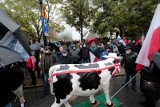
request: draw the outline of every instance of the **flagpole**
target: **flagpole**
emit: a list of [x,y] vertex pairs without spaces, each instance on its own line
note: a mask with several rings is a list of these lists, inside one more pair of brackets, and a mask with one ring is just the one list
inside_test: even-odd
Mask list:
[[[42,20],[42,12],[43,0],[39,0],[40,8],[40,12],[41,22]],[[47,39],[45,35],[43,29],[42,31],[43,38],[44,46],[48,45],[47,44]],[[44,25],[42,21],[42,23],[42,30]]]

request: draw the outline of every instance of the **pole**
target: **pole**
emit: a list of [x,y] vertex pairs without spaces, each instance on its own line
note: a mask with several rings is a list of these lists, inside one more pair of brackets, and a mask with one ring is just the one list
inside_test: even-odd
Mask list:
[[82,17],[83,13],[82,15],[84,2],[83,0],[80,0],[80,16],[79,17],[81,25],[80,26],[81,38],[81,42],[83,42],[83,15]]
[[[41,21],[42,21],[42,17],[43,19],[42,14],[42,10],[43,0],[39,0],[40,7],[40,11],[41,15],[40,13]],[[43,38],[44,46],[47,46],[47,39],[45,35],[44,36],[44,31],[42,30],[42,34]],[[42,23],[42,28],[43,30],[43,25],[44,27],[43,21]]]
[[47,46],[47,39],[43,31],[43,37],[44,47]]

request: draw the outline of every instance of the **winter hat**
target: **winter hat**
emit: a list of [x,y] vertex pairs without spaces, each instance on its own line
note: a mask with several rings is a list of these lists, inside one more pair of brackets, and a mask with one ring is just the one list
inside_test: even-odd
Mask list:
[[50,49],[52,48],[50,46],[46,46],[45,49],[45,50]]
[[125,50],[126,48],[126,50],[131,49],[132,50],[134,49],[130,46],[126,46]]

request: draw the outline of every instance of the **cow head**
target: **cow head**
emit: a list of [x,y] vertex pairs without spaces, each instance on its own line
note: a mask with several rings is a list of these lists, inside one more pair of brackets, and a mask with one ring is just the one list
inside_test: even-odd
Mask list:
[[108,60],[112,61],[117,60],[118,61],[122,59],[123,58],[116,55],[118,54],[114,53],[110,53],[107,55],[102,56]]
[[118,54],[114,53],[109,53],[106,57],[106,55],[102,57],[106,58],[106,61],[109,66],[109,63],[115,64],[113,65],[115,66],[110,68],[111,71],[113,72],[111,73],[113,77],[115,74],[120,72],[120,60],[123,58],[116,55]]

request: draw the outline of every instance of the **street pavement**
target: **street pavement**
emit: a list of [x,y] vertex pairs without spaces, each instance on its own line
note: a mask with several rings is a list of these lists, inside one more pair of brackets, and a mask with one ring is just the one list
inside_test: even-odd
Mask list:
[[[29,79],[25,81],[25,85],[24,94],[26,102],[26,106],[24,107],[50,107],[54,102],[54,96],[49,94],[49,95],[43,98],[40,97],[43,95],[43,86],[41,78],[39,78],[37,79],[38,85],[37,87],[31,87],[29,86],[30,80],[31,79]],[[129,86],[122,89],[114,98],[115,98],[120,102],[122,103],[122,107],[143,107],[143,106],[139,104],[139,101],[145,100],[145,99],[139,88],[140,79],[140,75],[138,74],[136,78],[137,80],[137,87],[136,85],[137,91],[133,91],[131,85],[131,83],[129,83]],[[114,95],[121,87],[121,86],[125,79],[124,71],[122,68],[122,72],[111,79],[110,86],[110,96]],[[79,97],[73,101],[70,102],[71,105],[76,105],[81,103],[85,101],[88,101],[88,97]],[[19,103],[18,98],[14,104],[13,102],[13,107],[18,107],[19,105]],[[97,96],[103,93],[103,91],[100,91],[100,92],[95,95]],[[160,107],[160,101],[159,101],[156,107]],[[63,105],[62,107],[64,107]]]

